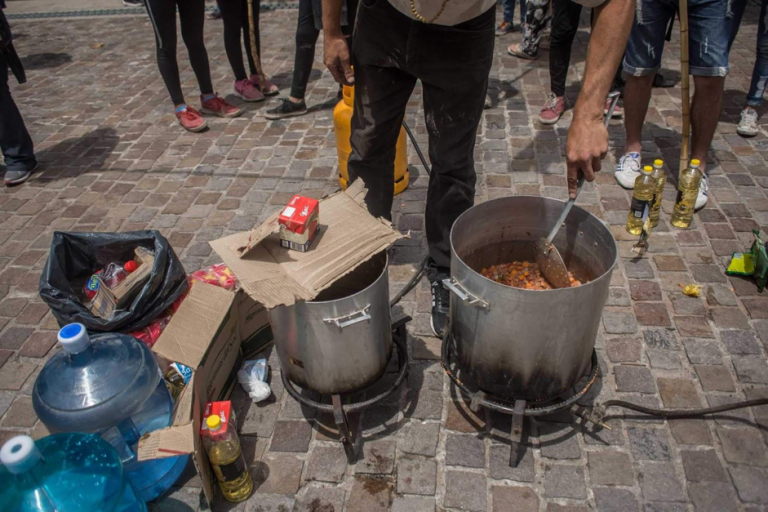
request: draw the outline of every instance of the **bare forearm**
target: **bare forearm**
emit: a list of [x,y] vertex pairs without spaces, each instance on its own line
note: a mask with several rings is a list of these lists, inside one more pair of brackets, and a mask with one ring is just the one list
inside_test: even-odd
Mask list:
[[595,9],[595,21],[589,43],[582,87],[574,109],[574,116],[579,118],[602,119],[604,104],[611,85],[612,80],[623,56],[635,11],[635,0],[610,0],[603,5]]
[[343,0],[322,0],[322,20],[325,37],[342,37],[341,26],[341,12]]

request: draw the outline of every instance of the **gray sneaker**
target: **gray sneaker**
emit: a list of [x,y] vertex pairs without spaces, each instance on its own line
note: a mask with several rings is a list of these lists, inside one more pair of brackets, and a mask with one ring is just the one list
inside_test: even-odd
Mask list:
[[25,182],[29,178],[31,174],[38,166],[37,162],[31,169],[27,170],[6,170],[5,174],[4,181],[5,186],[11,186],[20,184]]
[[747,106],[741,113],[741,120],[737,127],[737,133],[742,136],[747,137],[752,137],[757,135],[759,131],[758,122],[758,114],[756,110]]

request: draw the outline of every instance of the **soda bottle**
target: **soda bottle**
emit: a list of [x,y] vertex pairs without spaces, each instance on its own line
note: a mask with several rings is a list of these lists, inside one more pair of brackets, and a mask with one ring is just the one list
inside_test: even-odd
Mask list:
[[651,226],[655,227],[659,224],[662,197],[664,188],[666,181],[666,174],[663,168],[663,161],[660,159],[655,159],[653,166],[653,175],[656,185],[654,200],[650,212]]
[[671,222],[673,226],[684,229],[689,227],[693,217],[695,205],[702,177],[702,173],[699,168],[700,161],[696,159],[692,159],[689,167],[680,172],[677,197]]
[[212,402],[207,404],[205,418],[203,424],[201,436],[220,488],[225,499],[231,502],[240,502],[246,500],[253,491],[253,482],[244,459],[236,429],[236,424],[234,412],[231,407],[231,402]]
[[180,363],[175,363],[170,364],[168,371],[164,375],[165,383],[174,401],[177,401],[184,388],[191,378],[192,374],[192,369]]
[[627,231],[631,234],[636,235],[641,235],[643,224],[650,212],[650,210],[656,188],[656,183],[653,177],[653,168],[650,166],[644,166],[640,175],[636,178],[630,210],[626,226]]

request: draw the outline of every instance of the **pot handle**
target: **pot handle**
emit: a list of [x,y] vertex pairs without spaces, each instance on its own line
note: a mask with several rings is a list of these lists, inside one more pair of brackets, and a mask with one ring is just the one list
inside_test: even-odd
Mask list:
[[362,309],[345,316],[334,318],[324,318],[324,323],[335,325],[340,329],[365,321],[369,321],[371,317],[369,312],[372,305],[368,304]]
[[452,278],[443,280],[443,285],[451,291],[463,302],[467,303],[467,304],[487,311],[490,310],[490,304],[480,298],[470,294],[455,279]]

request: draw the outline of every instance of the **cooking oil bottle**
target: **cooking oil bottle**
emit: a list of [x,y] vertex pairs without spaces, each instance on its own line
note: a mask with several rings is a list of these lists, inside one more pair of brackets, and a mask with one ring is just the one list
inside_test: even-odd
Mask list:
[[650,210],[656,188],[656,183],[653,177],[653,168],[650,166],[645,166],[635,181],[633,196],[626,226],[627,231],[633,235],[640,235],[645,221]]
[[693,217],[695,205],[702,177],[702,173],[699,168],[700,161],[696,159],[692,159],[688,168],[684,169],[680,173],[678,185],[678,192],[671,221],[672,225],[678,228],[689,228]]
[[225,499],[231,502],[242,502],[250,496],[253,490],[253,482],[243,456],[240,443],[236,431],[236,424],[234,412],[231,408],[231,402],[213,402],[208,404],[202,434],[202,439],[222,493]]
[[650,212],[651,227],[656,227],[659,223],[663,191],[666,181],[666,174],[663,168],[663,161],[660,159],[656,159],[653,164],[653,178],[656,184],[654,200]]

